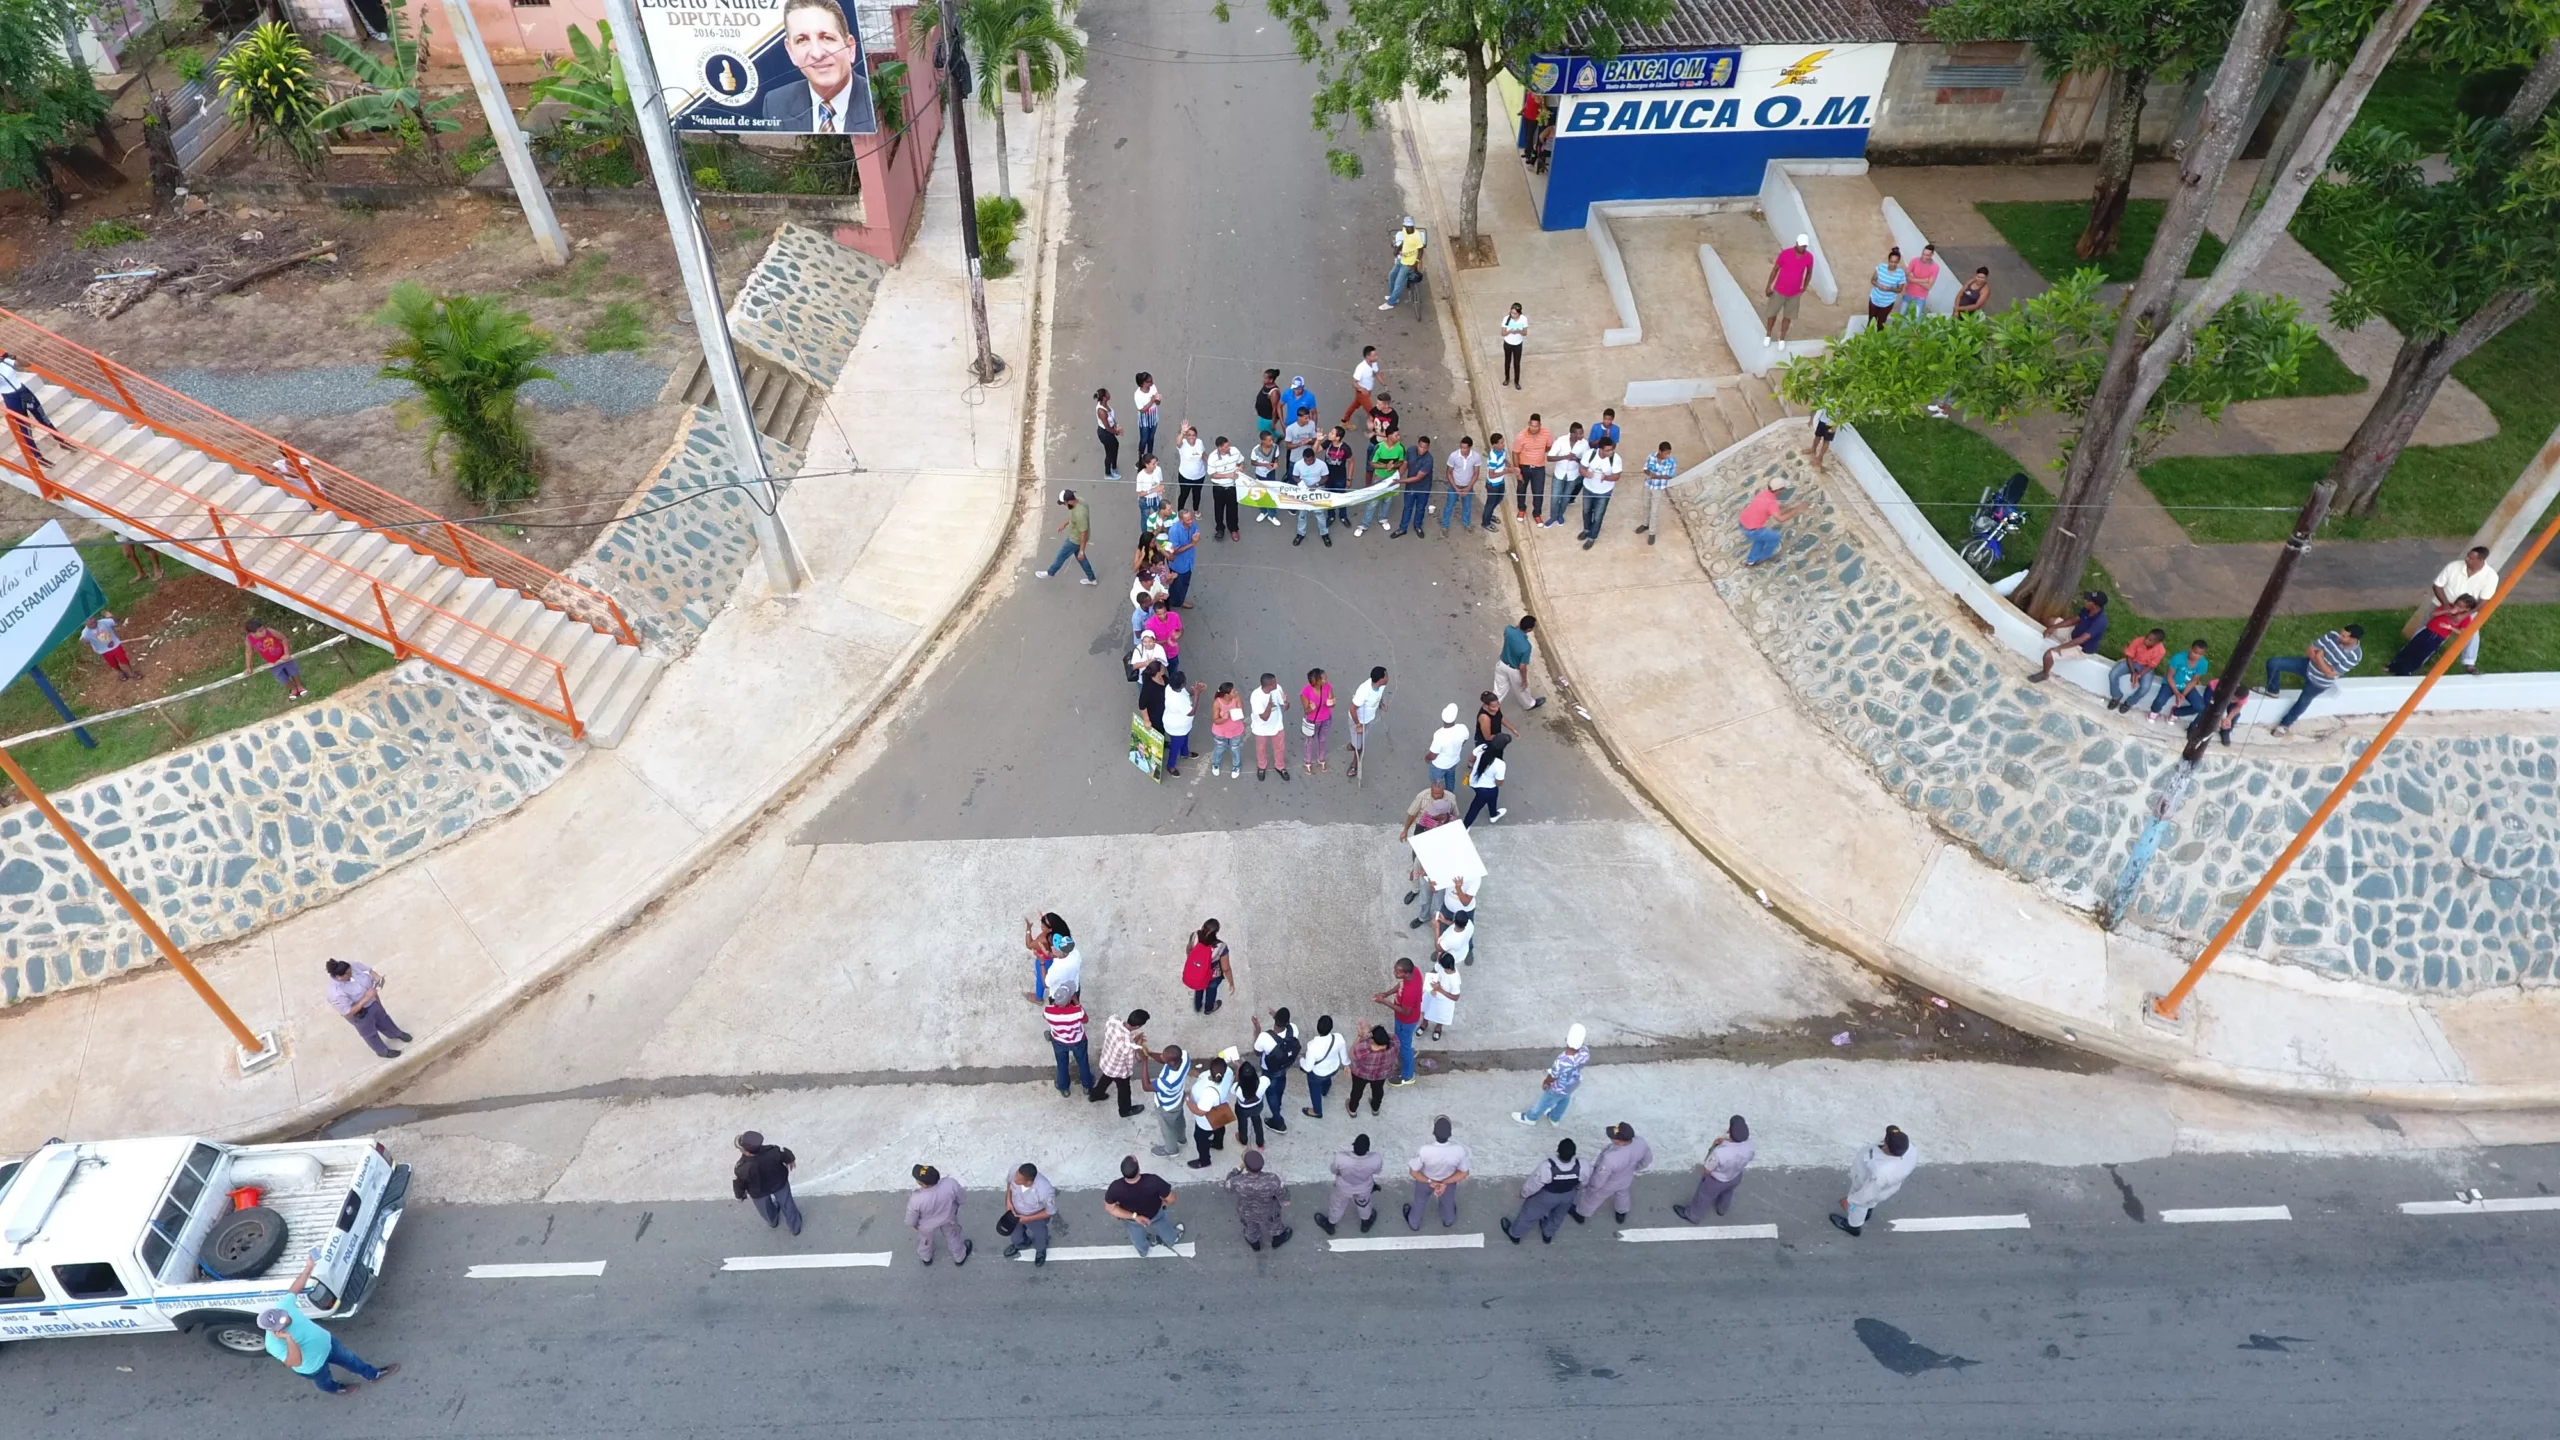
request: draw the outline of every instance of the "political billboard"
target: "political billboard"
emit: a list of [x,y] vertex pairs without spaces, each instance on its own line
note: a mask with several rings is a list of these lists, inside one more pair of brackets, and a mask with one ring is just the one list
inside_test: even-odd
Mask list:
[[677,128],[743,135],[875,134],[878,127],[861,37],[843,0],[638,0],[645,38],[662,83],[668,87],[669,111]]

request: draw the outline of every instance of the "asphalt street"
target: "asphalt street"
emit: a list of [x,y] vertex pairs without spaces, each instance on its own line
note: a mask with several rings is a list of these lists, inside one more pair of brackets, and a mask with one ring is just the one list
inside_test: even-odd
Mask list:
[[[337,1433],[406,1437],[1022,1434],[1198,1435],[1248,1429],[1366,1433],[1411,1429],[1484,1437],[1742,1435],[2497,1437],[2548,1435],[2557,1212],[2402,1214],[2402,1202],[2447,1201],[2459,1185],[2530,1203],[2560,1186],[2560,1149],[2479,1151],[2454,1162],[2182,1158],[2094,1170],[1927,1165],[1855,1241],[1822,1221],[1841,1179],[1831,1170],[1752,1172],[1722,1224],[1776,1229],[1706,1242],[1628,1243],[1608,1216],[1514,1248],[1494,1226],[1514,1205],[1515,1181],[1472,1183],[1453,1231],[1482,1248],[1336,1252],[1306,1218],[1321,1192],[1295,1191],[1296,1237],[1279,1253],[1247,1252],[1222,1195],[1171,1168],[1193,1258],[1068,1258],[1068,1248],[1118,1252],[1124,1235],[1088,1191],[1061,1198],[1068,1225],[1047,1268],[1000,1260],[991,1197],[973,1193],[963,1216],[979,1248],[967,1268],[917,1266],[896,1195],[814,1198],[796,1242],[734,1204],[420,1206],[406,1219],[373,1307],[341,1329],[352,1349],[403,1373],[345,1400],[322,1396],[277,1365],[173,1335],[19,1343],[2,1352],[12,1436]],[[1666,1210],[1688,1182],[1665,1173],[1640,1180],[1630,1227],[1691,1233]],[[2176,1224],[2182,1208],[2278,1207],[2288,1218]],[[602,1273],[474,1279],[474,1265],[596,1266]],[[724,1269],[781,1253],[856,1259],[842,1268]],[[1950,1217],[1989,1217],[2019,1229],[1890,1229]],[[1389,1206],[1371,1239],[1408,1235]]]
[[[1309,83],[1280,27],[1253,5],[1221,25],[1207,9],[1100,0],[1076,11],[1091,40],[1086,82],[1065,154],[1070,213],[1060,251],[1042,456],[1047,496],[1070,485],[1093,502],[1096,587],[1079,587],[1073,564],[1052,580],[1029,578],[1054,554],[1060,507],[1044,505],[1040,539],[1007,579],[1013,586],[904,710],[893,749],[796,837],[808,844],[1162,832],[1396,818],[1423,781],[1425,741],[1449,702],[1471,719],[1515,606],[1495,538],[1477,535],[1394,540],[1337,526],[1332,547],[1248,516],[1242,542],[1202,541],[1181,657],[1190,679],[1249,692],[1267,670],[1294,695],[1310,667],[1326,668],[1343,705],[1372,665],[1388,666],[1393,685],[1365,787],[1344,778],[1345,719],[1336,721],[1332,773],[1290,781],[1209,780],[1204,760],[1159,785],[1139,776],[1125,758],[1135,688],[1122,678],[1138,512],[1127,483],[1105,483],[1091,416],[1093,390],[1108,386],[1122,415],[1122,475],[1135,470],[1134,374],[1149,370],[1166,395],[1159,451],[1171,488],[1174,440],[1185,418],[1250,450],[1261,370],[1306,377],[1331,423],[1350,400],[1349,373],[1364,344],[1378,345],[1406,435],[1430,434],[1443,455],[1463,431],[1444,347],[1425,294],[1380,313],[1392,233],[1408,206],[1385,135],[1360,137],[1364,179],[1334,179],[1307,116]],[[1505,823],[1625,818],[1632,812],[1576,741],[1565,706],[1515,716]]]

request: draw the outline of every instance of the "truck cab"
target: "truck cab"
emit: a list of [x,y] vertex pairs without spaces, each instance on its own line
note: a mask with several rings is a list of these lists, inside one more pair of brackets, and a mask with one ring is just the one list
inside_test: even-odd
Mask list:
[[[239,1353],[264,1353],[254,1317],[267,1307],[293,1305],[317,1319],[355,1315],[370,1293],[405,1205],[410,1172],[377,1144],[359,1140],[236,1147],[190,1136],[78,1143],[54,1141],[19,1161],[0,1163],[0,1342],[122,1332],[193,1331]],[[308,1259],[313,1275],[297,1297],[289,1287]]]

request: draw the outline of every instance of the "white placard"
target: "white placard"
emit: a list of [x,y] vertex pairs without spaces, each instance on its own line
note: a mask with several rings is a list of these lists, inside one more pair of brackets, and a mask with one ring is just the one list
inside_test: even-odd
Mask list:
[[1433,885],[1445,889],[1453,879],[1464,879],[1472,890],[1485,876],[1486,868],[1466,827],[1453,820],[1431,829],[1413,832],[1409,842],[1413,853]]

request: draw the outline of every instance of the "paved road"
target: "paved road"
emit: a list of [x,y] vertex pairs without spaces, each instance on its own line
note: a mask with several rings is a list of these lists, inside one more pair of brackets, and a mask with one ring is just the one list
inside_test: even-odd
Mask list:
[[[1107,385],[1124,411],[1124,475],[1135,467],[1131,377],[1147,369],[1168,393],[1161,449],[1169,477],[1175,433],[1184,417],[1249,449],[1261,369],[1306,376],[1332,420],[1349,400],[1348,372],[1364,343],[1380,346],[1407,434],[1430,433],[1444,455],[1459,431],[1446,355],[1424,298],[1379,313],[1389,233],[1406,207],[1383,136],[1365,142],[1366,179],[1334,180],[1307,120],[1307,81],[1276,26],[1250,6],[1222,26],[1206,12],[1104,0],[1077,11],[1092,38],[1088,78],[1066,152],[1072,213],[1062,246],[1042,460],[1052,480],[1094,498],[1097,588],[1026,578],[987,615],[906,713],[895,748],[800,835],[813,843],[1169,832],[1276,823],[1369,820],[1397,813],[1424,779],[1420,754],[1442,704],[1459,701],[1470,719],[1515,604],[1491,539],[1336,537],[1332,549],[1249,519],[1243,543],[1203,543],[1183,653],[1191,679],[1250,690],[1263,671],[1278,673],[1293,695],[1311,666],[1325,666],[1344,701],[1372,664],[1388,665],[1395,683],[1371,784],[1359,790],[1343,779],[1337,722],[1335,771],[1310,782],[1209,781],[1204,764],[1159,787],[1137,777],[1125,760],[1134,689],[1121,678],[1136,508],[1127,486],[1103,484],[1089,396]],[[1514,721],[1529,733],[1511,755],[1512,822],[1625,818],[1630,811],[1574,744],[1559,706]]]
[[[1000,1264],[985,1195],[964,1212],[981,1249],[966,1270],[917,1268],[892,1196],[816,1199],[797,1243],[729,1204],[420,1207],[402,1228],[377,1306],[343,1329],[353,1348],[404,1373],[345,1401],[322,1397],[278,1367],[174,1336],[31,1343],[4,1353],[12,1437],[121,1434],[625,1437],[769,1435],[1371,1433],[1424,1428],[1483,1437],[1896,1434],[1921,1436],[2514,1437],[2548,1435],[2556,1212],[2409,1217],[2394,1207],[2474,1182],[2501,1196],[2540,1196],[2560,1182],[2560,1149],[2484,1151],[2451,1163],[2179,1159],[2109,1170],[1924,1167],[1889,1216],[2026,1215],[2031,1229],[1838,1235],[1821,1222],[1839,1177],[1815,1170],[1751,1175],[1727,1224],[1777,1226],[1777,1239],[1623,1244],[1606,1218],[1515,1249],[1492,1228],[1504,1205],[1489,1184],[1466,1198],[1455,1235],[1482,1235],[1484,1249],[1334,1254],[1309,1224],[1278,1254],[1248,1254],[1216,1196],[1174,1170],[1196,1258]],[[889,1254],[886,1267],[723,1272],[724,1258],[789,1253]],[[1119,1235],[1088,1193],[1069,1194],[1064,1245],[1112,1247]],[[468,1265],[602,1261],[600,1277],[465,1279]],[[2162,1224],[2168,1207],[2282,1205],[2291,1220]],[[1659,1228],[1686,1185],[1668,1176],[1640,1182],[1635,1225]]]

